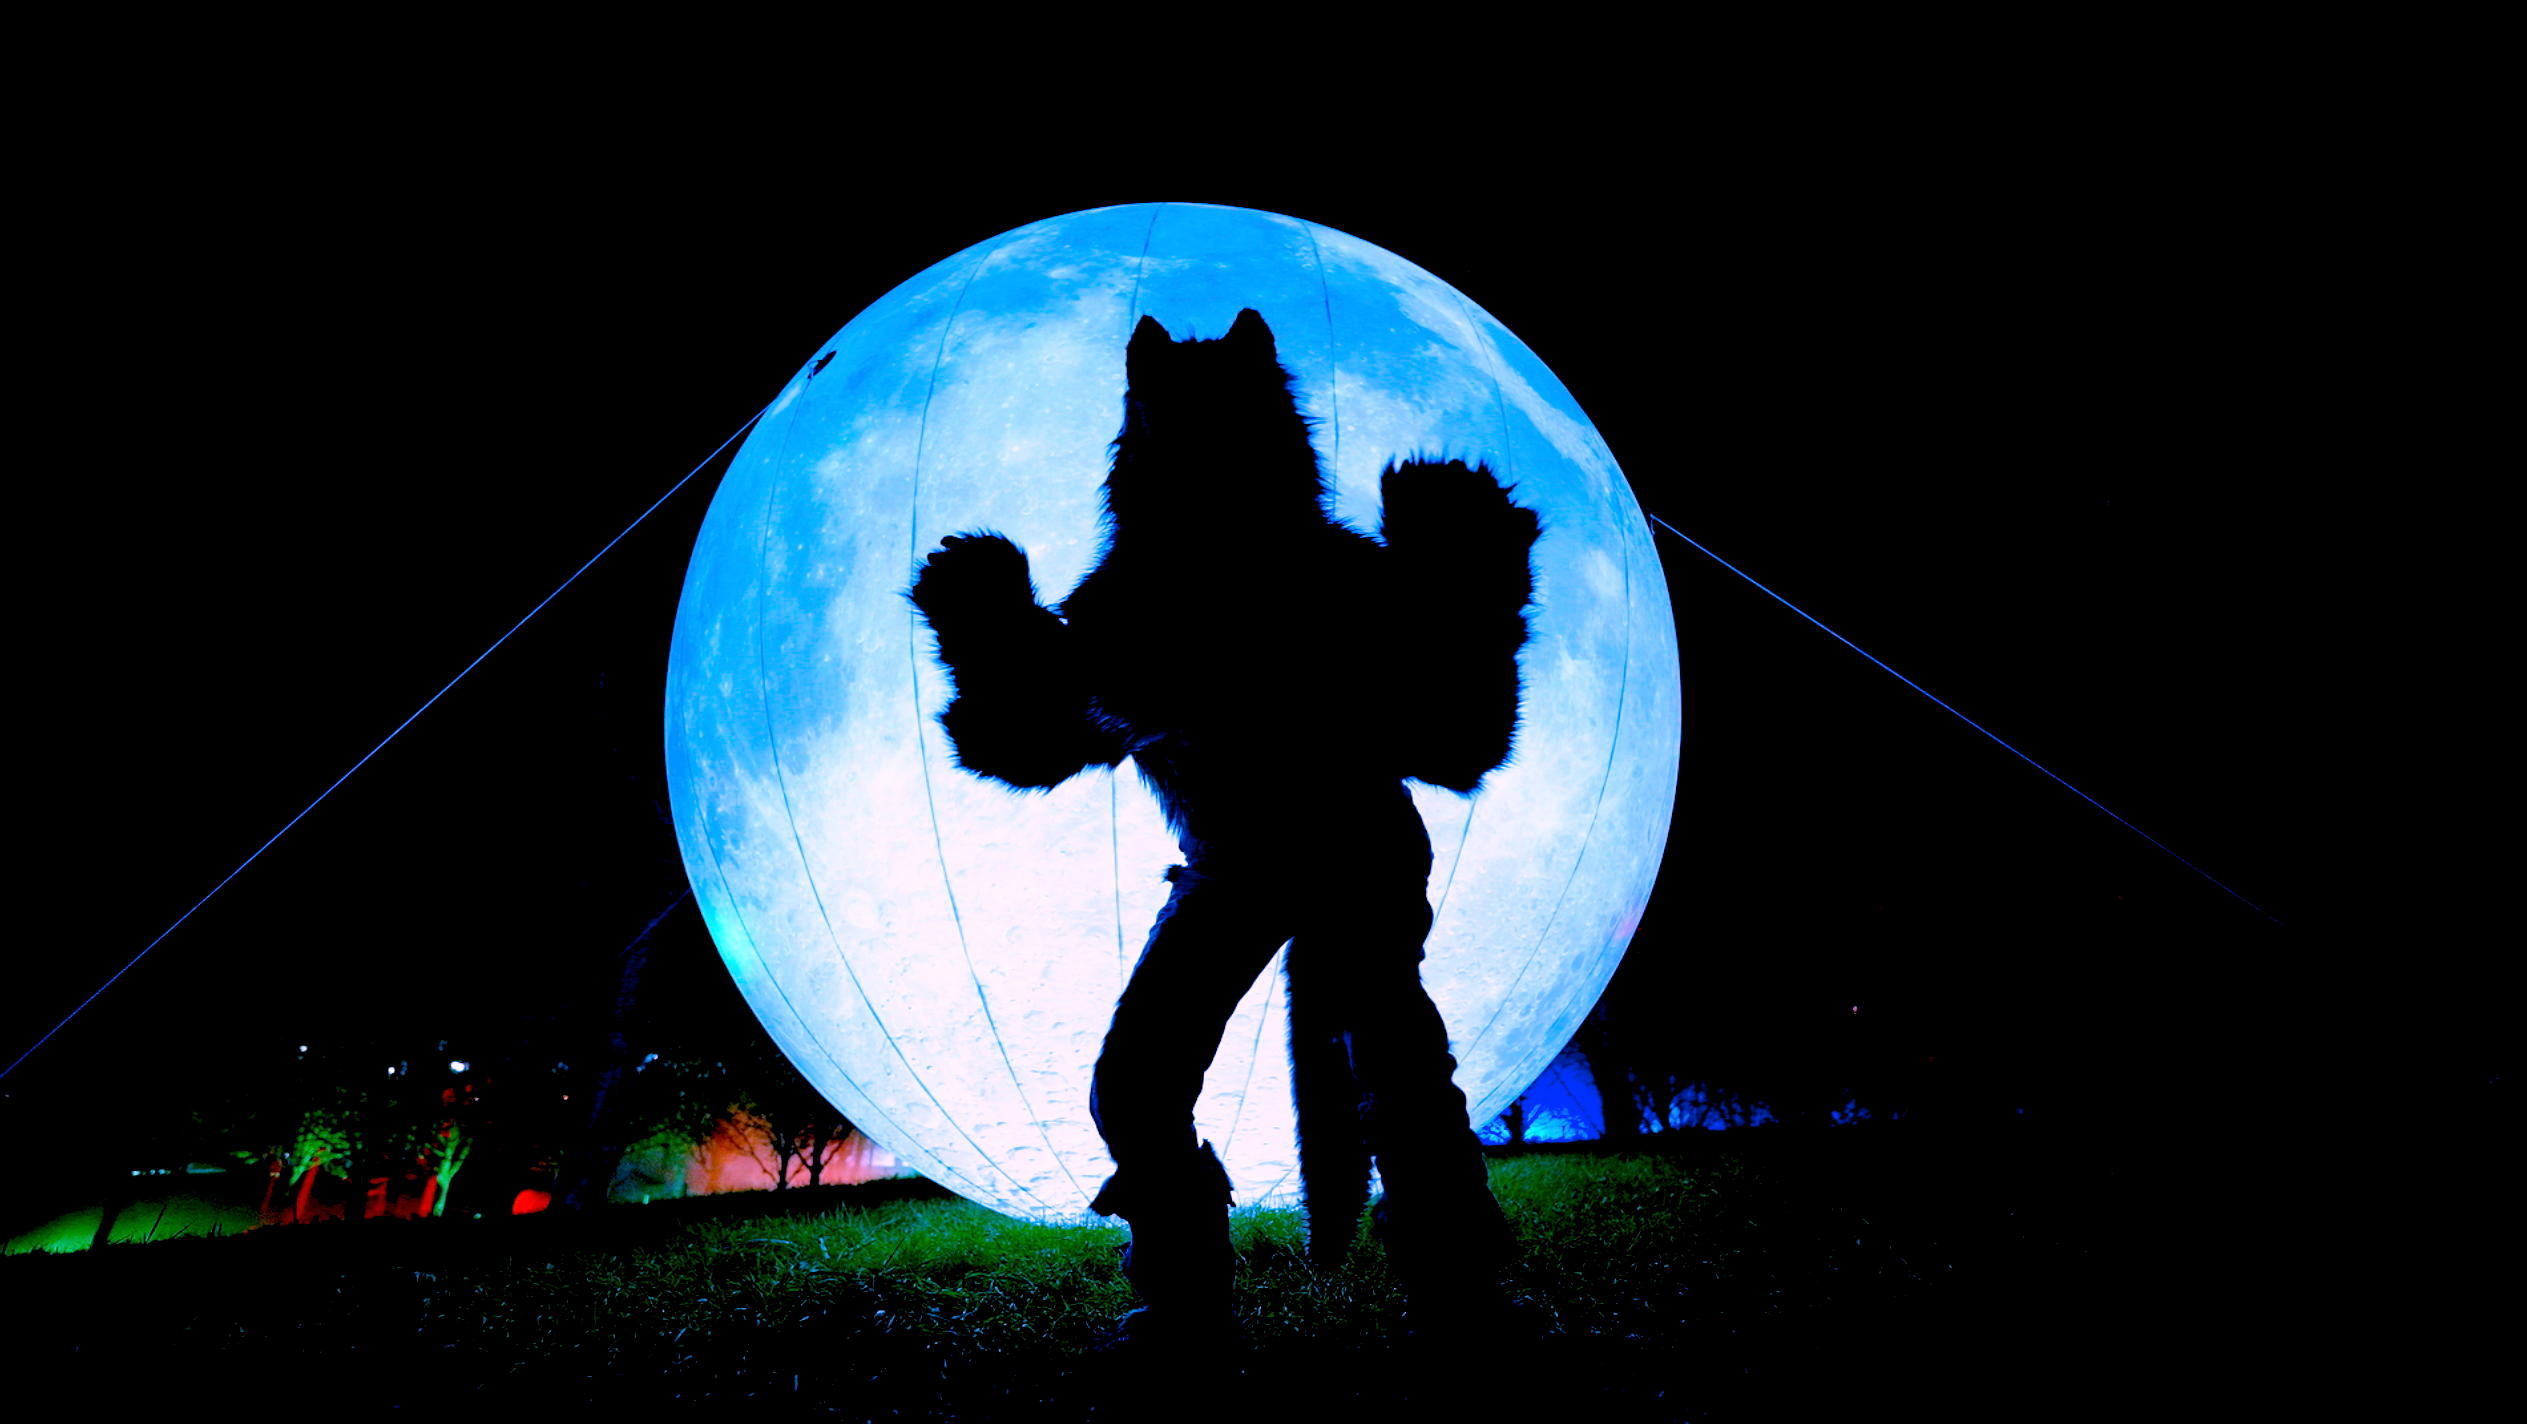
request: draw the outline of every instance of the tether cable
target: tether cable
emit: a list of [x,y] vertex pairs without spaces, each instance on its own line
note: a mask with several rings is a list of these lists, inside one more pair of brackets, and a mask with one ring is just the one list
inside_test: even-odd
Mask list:
[[1645,512],[1651,521],[1801,617],[2032,767],[2246,907],[2277,925],[2283,921],[2119,814],[1864,649],[1654,513]]
[[95,1001],[195,913],[463,679],[711,463],[773,407],[769,401],[728,436],[710,453],[467,665],[265,841],[103,983],[0,1072],[0,1079],[6,1078]]
[[[705,457],[424,702],[123,965],[0,1071],[0,1080],[8,1077],[93,1003],[430,708],[693,479],[772,408],[769,401],[738,426]],[[1864,658],[2247,908],[2278,925],[2283,922],[2232,887],[2073,784],[1653,512],[1644,511],[1652,522]]]

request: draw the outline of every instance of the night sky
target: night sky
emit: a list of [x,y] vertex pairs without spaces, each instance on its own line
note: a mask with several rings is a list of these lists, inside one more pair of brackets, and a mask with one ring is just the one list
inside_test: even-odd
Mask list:
[[[2344,887],[2311,867],[2334,828],[2323,597],[2335,552],[2311,547],[2310,495],[2347,451],[2330,384],[2303,380],[2333,339],[2300,299],[2300,261],[2275,245],[2292,195],[2199,167],[2137,165],[2111,137],[1992,138],[1930,156],[1858,143],[1827,164],[1702,156],[1659,182],[1576,169],[1516,183],[1305,177],[1288,164],[1018,181],[749,162],[672,142],[588,151],[562,137],[452,148],[416,131],[347,169],[286,132],[174,134],[86,208],[60,206],[48,241],[79,308],[49,327],[22,555],[58,574],[21,583],[20,703],[41,735],[23,751],[21,942],[1,1047],[13,1057],[703,457],[867,303],[939,258],[1029,220],[1108,203],[1174,198],[1268,208],[1342,228],[1422,264],[1488,308],[1541,355],[1592,415],[1646,505],[2290,923],[2279,930],[1685,545],[1662,536],[1689,693],[1675,837],[1635,955],[1646,988],[1772,1014],[1886,1014],[1909,1043],[1981,1055],[2000,1080],[2039,1042],[2096,1088],[2147,1075],[2220,1081],[2264,1041],[2253,1006],[2289,996],[2293,937],[2330,928]],[[5,1084],[13,1117],[81,1100],[139,1101],[258,1045],[370,1024],[481,1042],[599,1003],[609,954],[681,888],[659,773],[662,673],[684,559],[713,487],[706,473],[492,657]],[[708,1015],[735,1005],[689,911],[671,933],[672,991]]]

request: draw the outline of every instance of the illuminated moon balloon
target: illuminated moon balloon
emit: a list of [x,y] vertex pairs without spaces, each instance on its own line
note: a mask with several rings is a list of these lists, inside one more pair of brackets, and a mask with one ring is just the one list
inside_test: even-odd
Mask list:
[[[1492,317],[1431,273],[1349,234],[1288,217],[1237,208],[1153,203],[1074,213],[1007,232],[922,271],[857,317],[779,394],[726,473],[693,553],[675,628],[665,717],[671,793],[683,857],[717,946],[754,1011],[801,1072],[871,1137],[927,1176],[999,1211],[1036,1220],[1077,1220],[1110,1167],[1088,1113],[1089,1075],[1120,988],[1166,895],[1176,849],[1136,774],[1092,769],[1047,794],[1020,794],[956,769],[936,718],[951,690],[904,595],[917,558],[957,531],[997,529],[1026,548],[1045,601],[1064,596],[1096,558],[1107,448],[1120,423],[1126,339],[1145,313],[1179,338],[1220,335],[1245,306],[1267,319],[1332,481],[1336,516],[1374,532],[1382,467],[1413,452],[1483,460],[1543,517],[1517,755],[1475,799],[1413,784],[1435,850],[1425,982],[1451,1029],[1474,1122],[1488,1122],[1546,1066],[1602,990],[1640,918],[1668,833],[1682,718],[1674,625],[1649,529],[1606,444],[1545,365]],[[1240,1007],[1205,1081],[1196,1126],[1221,1151],[1241,1204],[1292,1200],[1298,1182],[1278,963]],[[1341,690],[1329,687],[1301,715],[1340,720]]]

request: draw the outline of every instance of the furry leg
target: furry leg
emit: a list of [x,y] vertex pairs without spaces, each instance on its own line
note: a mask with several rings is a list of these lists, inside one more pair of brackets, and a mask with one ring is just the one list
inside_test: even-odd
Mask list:
[[1191,1113],[1227,1019],[1283,939],[1267,906],[1233,883],[1221,883],[1187,866],[1170,875],[1176,886],[1120,999],[1092,1078],[1090,1111],[1118,1168],[1091,1205],[1100,1214],[1122,1216],[1133,1228],[1124,1270],[1146,1305],[1125,1319],[1125,1340],[1192,1344],[1223,1339],[1230,1331],[1229,1304],[1234,1261],[1227,1228],[1229,1181],[1207,1142],[1196,1146]]
[[1132,1228],[1121,1268],[1144,1304],[1124,1317],[1123,1334],[1129,1342],[1197,1344],[1221,1340],[1234,1333],[1231,1298],[1234,1255],[1228,1231],[1230,1183],[1209,1141],[1196,1151],[1117,1170],[1090,1205],[1100,1215],[1121,1216]]

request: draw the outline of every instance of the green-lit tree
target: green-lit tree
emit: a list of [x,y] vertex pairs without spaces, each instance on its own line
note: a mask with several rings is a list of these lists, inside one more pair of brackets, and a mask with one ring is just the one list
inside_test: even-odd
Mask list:
[[312,1220],[322,1178],[343,1182],[348,1220],[374,1214],[383,1204],[371,1189],[381,1179],[417,1179],[421,1213],[443,1216],[459,1174],[493,1143],[495,1157],[515,1157],[554,1137],[552,1122],[568,1088],[552,1062],[529,1050],[484,1062],[449,1040],[357,1037],[314,1040],[248,1056],[194,1095],[191,1147],[196,1160],[225,1160],[266,1174],[262,1217],[273,1222]]
[[[371,1184],[410,1175],[421,1177],[422,1209],[427,1215],[442,1215],[457,1175],[474,1157],[488,1109],[501,1101],[492,1091],[494,1065],[473,1062],[443,1039],[393,1045],[372,1040],[339,1045],[326,1054],[332,1069],[315,1095],[311,1114],[311,1150],[330,1154],[327,1169],[347,1178],[352,1189],[345,1219],[377,1214],[384,1202],[367,1190]],[[515,1088],[516,1072],[509,1072],[500,1087]]]

